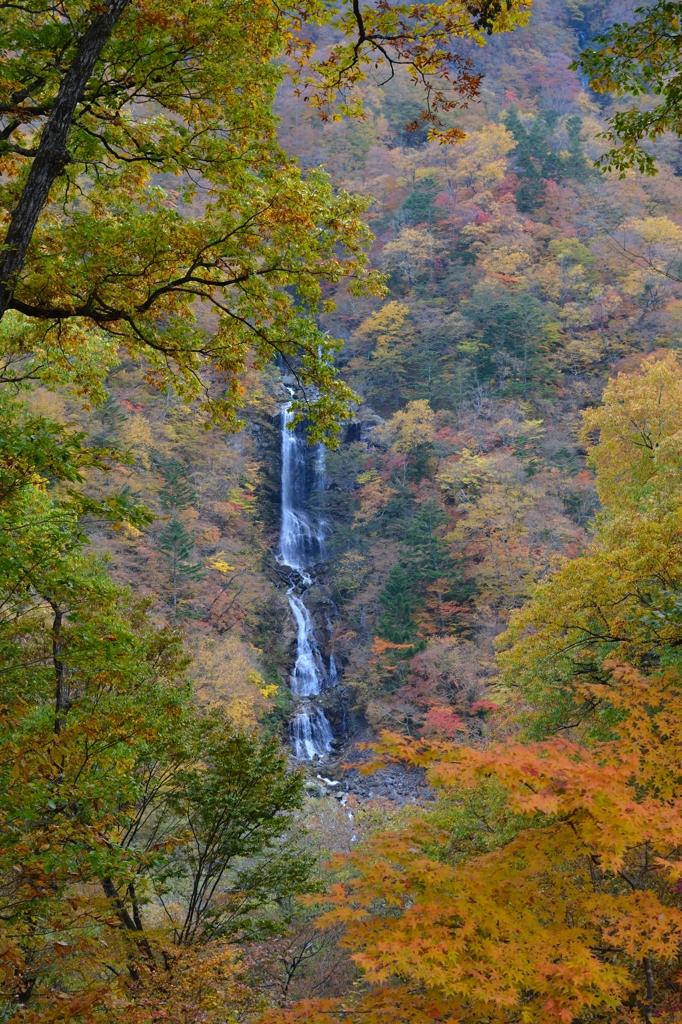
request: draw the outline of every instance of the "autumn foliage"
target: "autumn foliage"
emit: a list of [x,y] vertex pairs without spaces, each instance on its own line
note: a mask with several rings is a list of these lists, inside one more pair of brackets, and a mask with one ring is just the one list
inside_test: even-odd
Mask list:
[[[664,0],[595,42],[595,33],[621,16],[622,0],[551,0],[530,13],[530,0],[175,0],[33,0],[0,7],[0,1024],[608,1024],[682,1024],[682,360],[682,195],[677,72],[681,5]],[[324,560],[296,579],[276,555],[282,500],[280,413],[289,400],[319,449],[305,509],[325,524]],[[295,765],[285,741],[300,707],[288,686],[296,643],[288,597],[303,592],[329,687],[319,696],[336,742],[326,761]],[[666,104],[622,111],[596,99],[571,63],[586,37],[594,41],[578,63],[603,92],[656,87]],[[657,178],[600,176],[595,166],[655,168]]]
[[626,666],[608,664],[609,685],[584,688],[595,699],[606,697],[621,718],[610,739],[591,747],[564,738],[531,745],[514,743],[482,751],[448,744],[430,746],[385,735],[380,749],[387,755],[427,769],[440,795],[437,810],[415,817],[404,833],[381,833],[348,861],[354,878],[332,889],[320,927],[340,922],[368,985],[367,993],[342,1005],[299,1007],[278,1019],[323,1022],[348,1017],[384,1022],[389,1011],[406,1020],[510,1020],[520,1012],[527,1021],[569,1021],[586,1015],[607,1016],[654,1015],[654,1005],[675,1020],[679,1009],[678,957],[682,912],[679,907],[682,872],[682,789],[679,778],[682,708],[682,686],[676,672],[647,677]]
[[[676,663],[676,616],[670,590],[659,591],[666,573],[672,589],[680,565],[675,538],[679,529],[678,438],[682,422],[679,361],[673,354],[662,360],[650,359],[634,374],[617,377],[607,388],[602,406],[585,414],[585,433],[600,429],[591,451],[603,505],[595,540],[585,555],[559,568],[515,618],[506,640],[506,739],[497,742],[437,741],[383,733],[378,757],[426,771],[437,795],[434,806],[414,813],[398,828],[377,832],[343,862],[349,877],[331,888],[318,926],[344,925],[346,942],[363,977],[357,993],[345,1001],[310,1003],[286,1011],[276,1019],[327,1024],[344,1018],[384,1023],[391,1015],[401,1020],[569,1022],[575,1020],[679,1020],[682,1015],[679,954],[682,931],[682,775],[682,677]],[[648,602],[640,589],[623,597],[628,577],[648,580]],[[414,658],[414,669],[426,676],[430,667]],[[629,665],[615,655],[635,656],[641,667]],[[599,622],[611,635],[597,636]]]

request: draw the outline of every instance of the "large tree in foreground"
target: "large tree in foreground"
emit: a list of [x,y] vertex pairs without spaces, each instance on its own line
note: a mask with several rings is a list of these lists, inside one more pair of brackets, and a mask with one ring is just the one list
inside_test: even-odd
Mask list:
[[[329,432],[351,394],[333,372],[333,342],[318,331],[315,320],[324,282],[350,281],[352,288],[378,289],[363,254],[370,237],[361,217],[368,201],[335,191],[323,171],[303,175],[278,146],[271,103],[284,74],[291,73],[323,117],[330,117],[335,101],[344,112],[358,111],[353,91],[370,69],[388,77],[402,64],[426,87],[424,119],[440,132],[440,114],[477,93],[481,76],[450,47],[453,36],[484,40],[486,32],[506,31],[527,17],[528,0],[450,0],[443,4],[379,4],[218,0],[110,0],[105,6],[78,0],[34,2],[0,7],[0,309],[5,381],[37,373],[45,379],[67,379],[91,393],[122,347],[145,364],[150,380],[207,401],[213,415],[234,426],[240,397],[239,375],[250,358],[261,365],[277,353],[296,362],[302,383],[317,388],[313,412],[321,435]],[[315,24],[333,27],[340,44],[317,59],[304,34]]]
[[[111,1019],[143,1021],[157,1018],[212,1021],[204,996],[193,991],[200,976],[208,991],[237,978],[236,953],[224,944],[272,932],[285,919],[287,898],[306,887],[310,858],[289,843],[294,813],[302,801],[302,780],[276,742],[239,732],[219,712],[198,714],[184,672],[188,664],[179,633],[153,625],[146,604],[112,583],[101,560],[84,552],[83,516],[148,523],[150,515],[120,495],[101,503],[74,489],[90,465],[106,466],[111,453],[84,448],[84,435],[32,414],[0,393],[0,673],[2,680],[0,719],[0,1013],[4,1020],[92,1020],[97,1006]],[[196,1018],[182,1014],[194,1000]]]

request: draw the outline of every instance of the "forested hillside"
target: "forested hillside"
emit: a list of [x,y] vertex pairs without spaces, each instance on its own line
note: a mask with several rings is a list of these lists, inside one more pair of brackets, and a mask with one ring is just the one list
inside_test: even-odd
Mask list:
[[372,262],[386,274],[389,292],[381,302],[333,293],[338,308],[322,322],[345,342],[339,361],[345,377],[362,399],[359,434],[329,457],[326,507],[334,526],[328,565],[333,594],[341,613],[335,636],[354,707],[361,709],[372,727],[394,727],[413,735],[453,736],[462,729],[478,732],[486,719],[489,682],[497,673],[492,641],[560,556],[574,558],[587,544],[598,502],[580,431],[582,411],[598,402],[609,376],[636,365],[639,356],[678,344],[681,289],[675,278],[681,254],[681,192],[676,170],[678,143],[665,143],[656,178],[604,176],[594,169],[608,107],[569,67],[585,34],[628,12],[620,5],[537,4],[529,27],[491,41],[475,61],[485,74],[481,99],[453,119],[470,137],[455,147],[426,142],[425,131],[404,128],[419,115],[419,97],[404,76],[367,93],[365,121],[324,125],[291,97],[280,98],[283,140],[305,166],[324,162],[341,186],[374,197],[367,218],[375,234]]
[[[322,328],[345,342],[337,363],[361,402],[338,450],[327,454],[325,492],[315,498],[331,528],[319,600],[334,610],[333,650],[344,684],[325,696],[335,721],[346,724],[341,740],[387,725],[414,734],[453,735],[468,727],[478,733],[487,717],[488,686],[497,673],[493,640],[559,556],[574,557],[586,546],[598,500],[579,434],[582,410],[598,402],[607,379],[645,354],[677,345],[682,314],[682,287],[674,279],[680,261],[682,188],[676,174],[677,142],[662,143],[657,177],[602,175],[592,165],[604,147],[596,137],[604,126],[605,105],[569,68],[584,35],[624,12],[620,9],[537,4],[531,24],[508,38],[493,39],[475,58],[485,76],[482,97],[452,119],[470,136],[456,147],[426,142],[424,130],[406,130],[421,110],[419,91],[401,74],[381,89],[365,87],[365,119],[327,123],[284,89],[278,100],[281,140],[304,168],[326,165],[337,187],[372,197],[366,220],[375,234],[371,262],[388,277],[383,298],[360,298],[329,288],[336,310],[322,316]],[[86,413],[75,399],[38,390],[31,405],[63,422],[75,418],[99,442],[129,451],[133,461],[90,480],[98,497],[125,484],[156,512],[158,519],[144,531],[99,529],[91,537],[96,550],[109,552],[113,577],[152,599],[159,618],[179,625],[199,652],[192,671],[200,696],[225,702],[238,722],[262,720],[285,737],[294,633],[275,556],[279,534],[280,444],[278,411],[287,398],[277,364],[246,377],[245,428],[236,435],[204,430],[201,406],[187,406],[169,389],[160,396],[134,365],[122,363],[108,374],[106,402]]]
[[680,757],[682,330],[682,115],[676,91],[681,5],[662,3],[638,12],[625,0],[544,0],[431,4],[187,3],[0,5],[0,201],[4,238],[0,264],[0,660],[4,678],[0,712],[0,1013],[3,1021],[144,1024],[517,1023],[680,1021],[681,845]]

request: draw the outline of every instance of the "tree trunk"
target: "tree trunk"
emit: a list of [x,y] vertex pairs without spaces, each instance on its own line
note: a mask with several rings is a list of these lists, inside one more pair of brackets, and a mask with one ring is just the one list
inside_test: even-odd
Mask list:
[[51,187],[71,158],[67,148],[68,135],[76,108],[83,96],[96,62],[130,0],[109,0],[108,7],[94,7],[95,16],[79,43],[74,59],[63,79],[53,107],[42,134],[27,181],[11,218],[0,261],[0,319],[10,306],[18,277],[23,267],[27,251],[40,214],[48,198]]
[[67,689],[67,681],[66,666],[62,658],[62,640],[61,633],[63,622],[63,611],[55,604],[50,602],[54,615],[52,630],[52,650],[55,675],[55,709],[54,732],[59,735],[64,724],[64,714],[68,711],[69,703]]

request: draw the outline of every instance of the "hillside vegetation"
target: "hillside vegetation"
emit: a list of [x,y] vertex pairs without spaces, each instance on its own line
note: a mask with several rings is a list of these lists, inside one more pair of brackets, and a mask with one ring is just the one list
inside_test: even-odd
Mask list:
[[[5,239],[0,270],[0,665],[0,1015],[6,1023],[230,1024],[678,1022],[682,1017],[679,968],[682,904],[680,751],[682,332],[682,153],[674,94],[678,5],[655,4],[649,17],[623,0],[394,5],[321,4],[147,3],[54,7],[7,7],[0,73],[0,209]],[[311,512],[326,528],[324,559],[294,579],[280,556],[283,409],[291,406],[324,463],[324,484],[310,492]],[[288,596],[299,585],[321,650],[339,678],[318,697],[335,738],[324,760],[296,761],[289,741],[298,703],[289,686],[298,644]],[[41,164],[72,74],[99,31],[101,44],[65,121],[68,149]],[[617,23],[640,20],[640,36]]]

